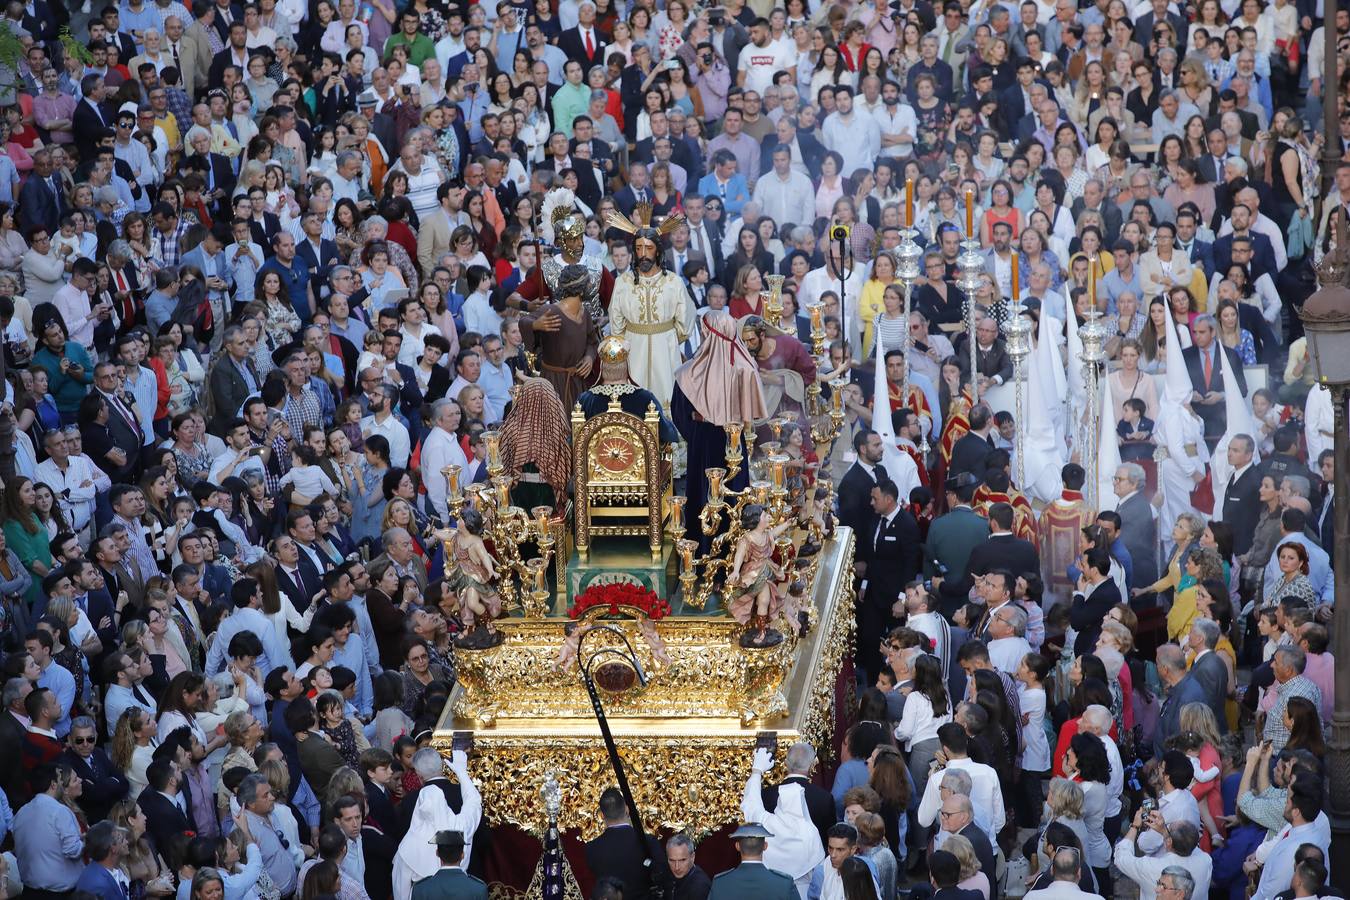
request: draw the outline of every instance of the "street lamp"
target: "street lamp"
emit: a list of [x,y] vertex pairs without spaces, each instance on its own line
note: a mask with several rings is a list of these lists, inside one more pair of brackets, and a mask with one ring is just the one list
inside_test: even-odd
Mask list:
[[[582,634],[578,642],[577,657],[584,660],[580,669],[619,788],[629,812],[633,831],[638,843],[653,889],[653,896],[658,898],[668,896],[667,886],[657,882],[658,867],[652,858],[641,816],[635,802],[601,701],[600,690],[618,695],[636,686],[645,687],[648,680],[627,636],[621,629],[613,625],[595,625]],[[582,649],[589,635],[603,631],[618,637],[624,648],[608,646],[597,649],[588,657],[583,656]]]
[[[1334,525],[1336,538],[1333,554],[1334,597],[1343,603],[1350,594],[1350,433],[1347,429],[1347,401],[1350,397],[1350,222],[1342,210],[1336,211],[1336,246],[1317,267],[1321,288],[1305,301],[1301,313],[1307,341],[1308,355],[1317,382],[1330,391],[1334,413]],[[1329,751],[1329,806],[1338,852],[1350,848],[1350,766],[1350,666],[1342,661],[1350,659],[1350,612],[1343,609],[1333,616],[1334,650],[1339,662],[1335,672],[1335,701],[1330,730]],[[1332,865],[1339,870],[1335,881],[1339,884],[1350,882],[1350,853],[1333,852]]]

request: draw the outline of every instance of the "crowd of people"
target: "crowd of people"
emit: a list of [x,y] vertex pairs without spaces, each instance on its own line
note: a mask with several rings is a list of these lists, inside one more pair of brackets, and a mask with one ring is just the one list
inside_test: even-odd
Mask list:
[[[357,0],[15,0],[4,7],[0,137],[0,312],[5,370],[0,548],[0,898],[484,898],[485,811],[461,750],[447,762],[428,744],[455,682],[456,655],[495,646],[500,602],[474,510],[452,522],[445,466],[484,482],[494,429],[517,506],[568,509],[570,410],[663,405],[662,440],[684,444],[686,511],[694,535],[732,424],[754,424],[788,456],[795,505],[838,497],[802,518],[848,525],[858,545],[857,704],[838,748],[784,747],[785,780],[765,785],[774,754],[756,750],[735,839],[742,865],[709,879],[684,833],[635,851],[627,808],[616,790],[600,800],[605,830],[575,865],[595,897],[894,899],[906,892],[959,900],[1090,895],[1189,900],[1329,896],[1324,733],[1332,706],[1333,404],[1315,376],[1297,313],[1350,210],[1349,12],[1328,23],[1314,0],[802,0],[477,1]],[[782,608],[768,517],[754,511],[744,597],[727,606],[766,644]],[[1077,328],[1105,319],[1105,441],[1085,456]],[[1005,336],[1015,315],[1029,317],[1051,410],[997,405],[1019,374]],[[923,252],[909,303],[895,252],[909,227]],[[965,238],[984,259],[970,297],[956,281]],[[839,439],[819,445],[811,432],[830,402],[844,413]],[[1335,29],[1337,85],[1323,84],[1325,28]],[[1320,194],[1325,143],[1340,151],[1331,194]],[[1335,98],[1336,134],[1320,131],[1327,98]]]

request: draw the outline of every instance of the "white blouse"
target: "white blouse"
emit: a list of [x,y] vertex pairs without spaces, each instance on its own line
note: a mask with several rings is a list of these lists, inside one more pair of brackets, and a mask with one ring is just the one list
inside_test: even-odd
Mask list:
[[908,753],[915,745],[931,739],[937,739],[938,728],[951,721],[950,713],[940,716],[935,716],[932,704],[927,695],[917,691],[911,691],[906,698],[902,718],[895,728],[894,735],[897,741],[904,741],[904,748]]

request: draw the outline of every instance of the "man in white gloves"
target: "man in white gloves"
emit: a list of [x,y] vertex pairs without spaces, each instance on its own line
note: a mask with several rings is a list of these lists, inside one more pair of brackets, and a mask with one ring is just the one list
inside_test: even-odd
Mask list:
[[744,788],[741,804],[742,817],[745,821],[759,823],[774,835],[764,851],[763,862],[767,868],[787,874],[792,878],[801,898],[806,899],[812,871],[826,857],[819,833],[810,817],[806,802],[804,788],[800,783],[786,782],[779,786],[776,810],[769,813],[764,806],[761,793],[763,775],[773,767],[773,754],[768,748],[758,747],[754,753],[751,774]]
[[471,859],[472,839],[482,815],[481,797],[468,772],[466,752],[453,750],[448,767],[457,780],[457,784],[445,777],[443,759],[437,750],[424,748],[414,754],[411,764],[423,783],[412,805],[405,799],[403,805],[411,810],[409,826],[398,848],[393,867],[394,900],[410,900],[413,884],[436,873],[441,865],[434,842],[437,832],[456,831],[464,835],[463,860]]

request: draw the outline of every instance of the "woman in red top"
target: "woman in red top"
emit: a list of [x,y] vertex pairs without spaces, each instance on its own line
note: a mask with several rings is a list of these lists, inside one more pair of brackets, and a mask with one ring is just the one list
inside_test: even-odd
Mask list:
[[760,293],[763,288],[763,280],[759,270],[753,265],[747,264],[738,269],[732,288],[728,311],[733,318],[740,319],[750,315],[763,315],[763,309],[760,297]]
[[[1086,655],[1075,658],[1070,671],[1070,680],[1075,686],[1067,707],[1070,716],[1060,728],[1053,758],[1054,764],[1053,773],[1054,777],[1065,777],[1064,762],[1072,737],[1079,732],[1079,722],[1085,709],[1091,705],[1102,705],[1108,709],[1112,709],[1112,700],[1103,664],[1094,656]],[[1112,740],[1118,740],[1118,733],[1114,723],[1109,733]]]
[[1012,191],[1008,181],[1000,179],[994,182],[990,191],[990,207],[984,212],[981,223],[981,240],[986,247],[992,244],[992,229],[996,223],[1003,222],[1009,225],[1013,231],[1012,238],[1015,242],[1021,230],[1021,211],[1012,205]]
[[844,27],[839,48],[845,64],[849,71],[854,72],[858,71],[867,52],[872,47],[865,42],[866,25],[859,21],[853,21]]

